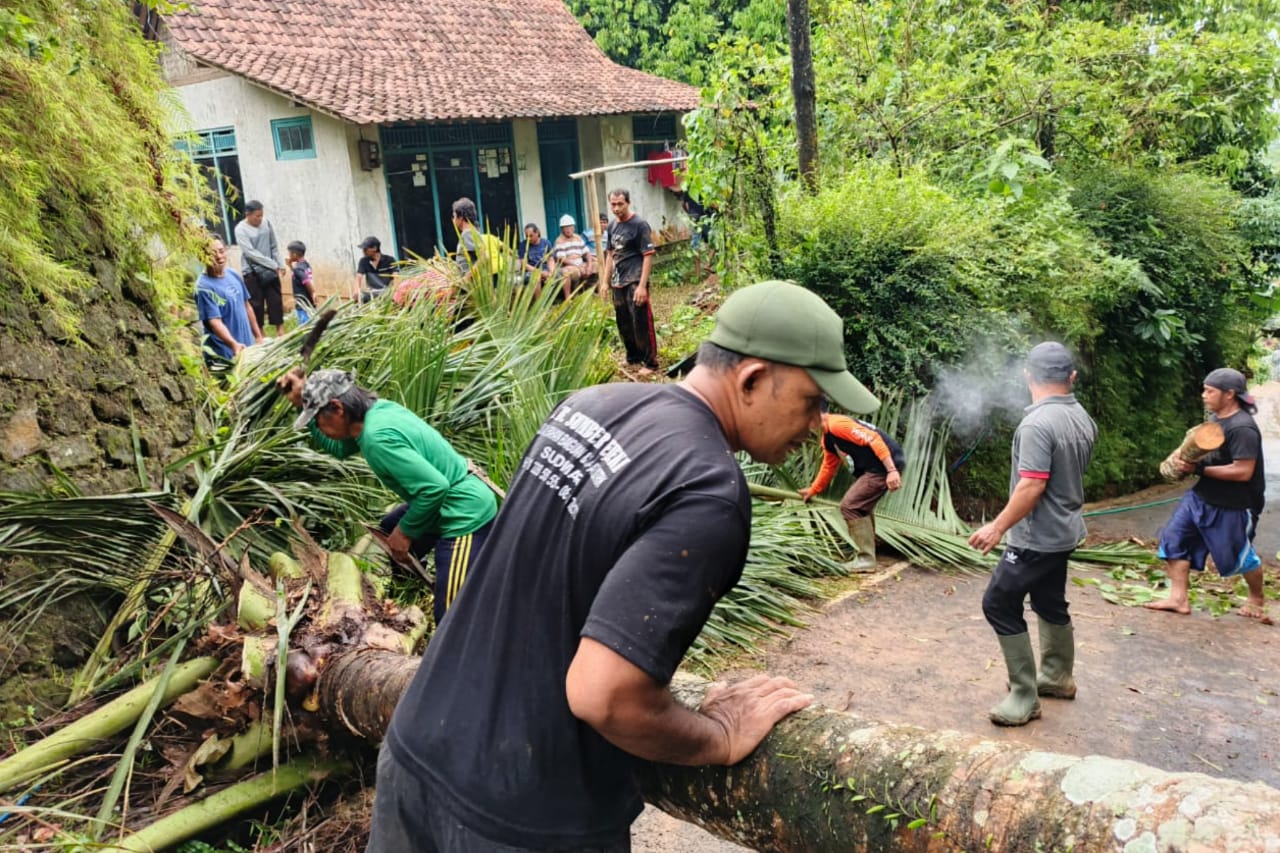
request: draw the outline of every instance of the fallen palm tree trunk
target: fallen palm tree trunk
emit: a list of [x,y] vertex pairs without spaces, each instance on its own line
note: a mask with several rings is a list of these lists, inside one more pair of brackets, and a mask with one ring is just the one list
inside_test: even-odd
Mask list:
[[[1276,850],[1280,834],[1280,792],[1260,783],[1249,784],[1197,774],[1166,772],[1130,761],[1095,756],[1080,758],[992,742],[964,734],[877,723],[819,707],[785,719],[749,759],[732,767],[690,768],[646,763],[639,775],[646,799],[669,813],[698,824],[718,836],[763,851],[821,851],[1071,850],[1075,853],[1102,851]],[[336,657],[320,678],[321,709],[331,721],[376,742],[382,737],[399,694],[416,669],[419,659],[367,648]],[[707,685],[681,678],[675,686],[681,702],[696,708]]]
[[[1280,791],[1259,783],[1244,783],[1191,773],[1170,773],[1131,761],[1094,756],[1082,758],[1038,751],[1020,745],[990,742],[971,735],[878,723],[817,707],[785,719],[750,758],[735,767],[692,768],[645,764],[640,776],[646,800],[719,836],[764,851],[1070,850],[1076,853],[1099,851],[1272,851],[1280,849]],[[682,702],[697,707],[707,685],[683,680],[676,690]]]

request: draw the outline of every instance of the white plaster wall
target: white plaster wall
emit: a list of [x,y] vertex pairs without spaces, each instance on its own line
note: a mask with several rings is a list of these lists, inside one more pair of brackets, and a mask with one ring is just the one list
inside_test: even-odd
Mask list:
[[[287,243],[295,239],[303,240],[321,293],[344,292],[352,279],[359,252],[355,245],[368,234],[378,235],[388,250],[394,249],[382,169],[366,172],[360,169],[355,141],[359,138],[359,127],[292,105],[288,99],[229,75],[176,87],[190,122],[178,131],[234,127],[245,196],[262,202],[279,240],[282,254]],[[311,114],[317,157],[304,160],[276,160],[270,121]],[[377,140],[376,129],[366,129],[365,138]],[[239,264],[238,251],[233,249],[232,262]]]
[[544,195],[536,124],[534,120],[516,119],[511,121],[515,151],[518,206],[521,226],[530,222],[536,223],[543,235],[554,234],[555,230],[549,230],[545,215]]
[[[579,117],[577,124],[581,170],[587,170],[603,165],[601,118],[596,117]],[[609,213],[605,184],[602,178],[598,177],[595,182],[596,190],[595,204],[597,212]],[[584,218],[591,221],[592,202],[590,195],[590,184],[584,178],[581,182],[584,207]],[[579,223],[580,230],[594,233],[597,223],[593,221]]]
[[[673,193],[657,185],[649,184],[647,165],[604,173],[596,178],[602,196],[616,188],[626,188],[630,193],[633,210],[647,221],[655,232],[669,226],[685,227],[680,219],[680,206]],[[600,161],[594,162],[586,160],[586,145],[583,146],[584,168],[590,168],[635,162],[631,115],[623,115],[581,120],[584,125],[591,120],[597,123]],[[607,198],[601,198],[601,210],[608,212]]]

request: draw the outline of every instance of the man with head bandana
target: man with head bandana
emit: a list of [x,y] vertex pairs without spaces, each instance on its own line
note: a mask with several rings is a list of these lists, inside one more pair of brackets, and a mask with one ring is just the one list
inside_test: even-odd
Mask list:
[[1212,556],[1216,570],[1223,578],[1242,574],[1248,586],[1248,601],[1239,611],[1240,615],[1260,619],[1264,614],[1263,575],[1260,559],[1251,544],[1265,499],[1265,480],[1261,435],[1253,416],[1257,409],[1242,373],[1230,368],[1218,368],[1204,378],[1202,397],[1211,419],[1223,427],[1225,443],[1197,465],[1178,460],[1181,472],[1199,474],[1199,481],[1187,492],[1160,536],[1159,555],[1167,561],[1166,571],[1171,582],[1167,598],[1146,604],[1147,608],[1186,615],[1190,613],[1189,576],[1192,569],[1203,571],[1207,557]]

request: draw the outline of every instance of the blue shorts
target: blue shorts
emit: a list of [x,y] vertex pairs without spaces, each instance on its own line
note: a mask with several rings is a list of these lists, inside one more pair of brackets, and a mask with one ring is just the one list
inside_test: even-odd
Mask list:
[[1204,569],[1207,556],[1212,556],[1219,575],[1225,577],[1252,572],[1260,567],[1261,561],[1253,547],[1254,520],[1250,510],[1226,508],[1209,505],[1194,491],[1188,491],[1160,535],[1158,555],[1164,560],[1187,560],[1193,569],[1200,571]]

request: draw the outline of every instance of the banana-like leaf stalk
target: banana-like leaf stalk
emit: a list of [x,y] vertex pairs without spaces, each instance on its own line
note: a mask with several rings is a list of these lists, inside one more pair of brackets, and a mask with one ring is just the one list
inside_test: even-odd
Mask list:
[[276,619],[278,639],[276,654],[276,679],[273,694],[272,739],[272,765],[275,769],[280,763],[281,730],[284,717],[286,694],[287,661],[291,634],[303,616],[312,586],[311,580],[308,579],[293,613],[288,612],[288,601],[283,581],[277,581],[276,596]]
[[259,631],[266,627],[268,623],[276,614],[276,601],[272,598],[268,598],[264,592],[254,584],[246,583],[241,586],[237,603],[237,623],[244,631]]
[[234,771],[241,770],[272,751],[275,740],[273,736],[274,721],[263,718],[253,722],[243,731],[233,737],[227,753],[217,766],[217,770]]
[[157,680],[149,700],[134,724],[134,729],[118,763],[97,814],[97,819],[92,825],[92,833],[95,840],[101,837],[101,833],[114,813],[121,794],[132,774],[136,753],[163,699],[168,685],[176,670],[186,643],[185,638],[174,649],[162,673]]
[[[149,681],[138,686],[100,708],[0,762],[0,793],[10,790],[71,757],[91,750],[101,741],[117,734],[137,721],[161,685],[157,681]],[[198,681],[212,673],[221,662],[215,657],[201,657],[182,663],[175,668],[161,692],[160,706],[166,705],[193,688]]]
[[262,773],[229,787],[163,818],[100,849],[125,853],[150,853],[171,848],[250,809],[260,806],[290,792],[319,783],[332,776],[347,774],[352,770],[350,763],[338,760],[318,760],[300,759],[268,772]]

